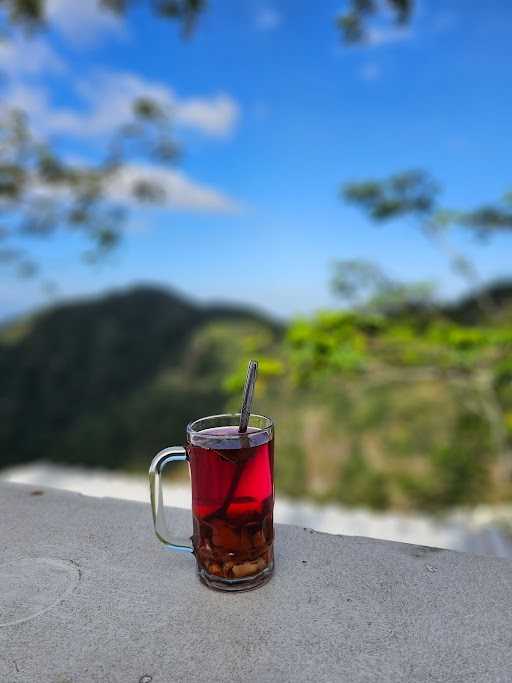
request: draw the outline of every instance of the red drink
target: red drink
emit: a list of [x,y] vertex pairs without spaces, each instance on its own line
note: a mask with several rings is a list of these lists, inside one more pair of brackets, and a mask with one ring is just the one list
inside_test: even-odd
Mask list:
[[[151,503],[155,532],[159,540],[170,550],[195,554],[199,578],[210,588],[227,591],[243,591],[259,587],[271,578],[273,570],[273,513],[274,495],[273,472],[273,444],[274,426],[271,419],[262,415],[250,414],[247,432],[239,433],[240,414],[223,414],[198,419],[187,426],[187,448],[173,446],[162,449],[153,458],[149,471]],[[194,533],[192,539],[171,536],[167,525],[161,480],[163,469],[171,463],[189,461],[192,484],[193,516]]]
[[235,426],[218,426],[196,432],[188,447],[192,481],[194,535],[193,543],[201,577],[209,583],[220,580],[224,584],[247,583],[253,581],[255,586],[270,576],[273,566],[273,443],[272,432],[267,432],[250,427],[245,435],[240,435]]

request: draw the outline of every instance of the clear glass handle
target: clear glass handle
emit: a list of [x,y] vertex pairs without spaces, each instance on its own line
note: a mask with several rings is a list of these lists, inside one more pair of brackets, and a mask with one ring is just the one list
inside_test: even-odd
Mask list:
[[178,539],[170,540],[165,515],[162,490],[161,475],[164,469],[169,463],[179,461],[188,461],[188,455],[183,447],[178,446],[163,449],[154,457],[149,470],[150,492],[151,502],[155,533],[161,542],[170,549],[182,552],[193,553],[193,548],[190,544],[188,539]]

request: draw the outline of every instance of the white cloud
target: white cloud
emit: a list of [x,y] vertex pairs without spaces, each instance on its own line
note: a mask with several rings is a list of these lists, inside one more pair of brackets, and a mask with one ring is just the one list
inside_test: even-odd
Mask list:
[[0,112],[14,108],[22,110],[28,116],[32,130],[42,138],[49,133],[66,131],[71,128],[70,123],[74,116],[73,112],[53,108],[50,102],[48,91],[41,86],[16,81],[10,84],[3,96],[0,106]]
[[59,73],[66,71],[66,65],[46,41],[39,38],[33,38],[29,41],[19,36],[15,36],[0,41],[0,70],[10,78],[16,78],[40,74]]
[[237,103],[228,95],[221,94],[209,99],[205,98],[200,98],[178,101],[175,103],[174,108],[176,119],[179,123],[189,127],[194,127],[208,134],[216,136],[223,136],[229,133],[235,125],[239,116],[239,109]]
[[92,138],[110,134],[133,118],[133,104],[136,99],[142,97],[149,97],[171,114],[179,125],[195,129],[212,136],[224,136],[230,133],[238,122],[239,110],[237,103],[229,95],[218,95],[208,98],[179,99],[171,89],[161,83],[148,81],[132,73],[104,73],[79,84],[75,88],[85,104],[81,110],[72,109],[53,109],[43,112],[41,105],[37,108],[28,107],[39,121],[33,121],[48,132],[69,135],[79,138]]
[[389,44],[407,41],[411,39],[413,35],[411,29],[404,27],[373,27],[368,29],[365,44],[376,47]]
[[255,20],[256,28],[263,31],[271,31],[277,29],[281,25],[283,18],[281,14],[275,9],[271,7],[260,7],[256,15]]
[[371,62],[371,63],[364,64],[361,68],[359,72],[362,79],[368,81],[374,81],[381,77],[381,69],[379,65],[375,63]]
[[173,96],[170,90],[164,86],[147,81],[133,74],[125,73],[103,73],[76,84],[77,92],[84,102],[85,106],[82,110],[71,110],[61,111],[59,116],[52,123],[53,132],[67,133],[79,137],[94,137],[109,134],[133,118],[133,102],[142,96],[150,98],[166,109],[170,109],[173,101]]
[[235,213],[240,210],[239,205],[232,199],[211,187],[191,180],[187,175],[180,171],[163,167],[139,164],[130,164],[123,167],[113,180],[110,187],[110,196],[113,200],[126,204],[137,204],[133,194],[134,187],[141,182],[155,184],[163,189],[165,193],[165,199],[160,205],[172,210],[184,210],[198,212]]
[[[104,198],[131,208],[141,207],[143,200],[137,197],[137,188],[144,184],[154,189],[158,197],[153,204],[156,209],[198,213],[238,214],[242,208],[236,200],[211,186],[196,181],[180,170],[163,166],[141,163],[127,163],[122,165],[104,189]],[[31,192],[34,197],[42,199],[57,196],[64,200],[71,198],[70,190],[67,186],[49,185],[34,176],[31,185]],[[89,165],[87,159],[77,156],[66,156],[66,162],[83,166]]]
[[[133,103],[137,98],[146,97],[153,99],[173,116],[177,126],[191,128],[211,136],[225,136],[233,130],[239,118],[239,108],[234,99],[224,93],[207,97],[179,98],[172,89],[160,82],[150,81],[132,73],[101,72],[84,81],[69,80],[70,89],[79,103],[73,108],[53,105],[52,97],[53,93],[40,77],[52,72],[64,72],[67,80],[70,74],[65,65],[47,43],[37,37],[30,42],[16,39],[0,44],[0,69],[6,76],[1,89],[0,112],[18,107],[27,113],[34,133],[42,139],[54,133],[68,140],[96,140],[100,142],[133,118]],[[197,182],[179,170],[140,164],[127,164],[112,182],[109,189],[112,200],[131,205],[138,204],[132,192],[135,183],[145,182],[158,185],[164,190],[165,196],[158,206],[164,206],[169,210],[222,213],[235,213],[241,209],[236,201],[211,186]],[[59,189],[36,184],[34,191],[42,197]]]
[[75,84],[76,93],[83,101],[82,109],[56,108],[51,105],[47,91],[41,86],[29,85],[18,80],[12,81],[6,89],[3,98],[5,105],[20,107],[29,113],[32,124],[39,132],[65,135],[83,139],[90,139],[108,135],[133,119],[133,103],[139,97],[149,97],[175,118],[177,125],[197,130],[207,135],[218,137],[226,136],[234,129],[239,117],[239,107],[233,98],[224,94],[201,98],[179,99],[173,90],[161,83],[148,81],[132,73],[103,73],[85,82]]
[[35,86],[31,86],[18,82],[11,85],[4,94],[0,106],[0,111],[11,108],[18,108],[27,113],[31,121],[40,132],[40,122],[48,115],[50,110],[47,91],[41,87]]
[[125,31],[124,25],[121,19],[113,13],[101,8],[98,0],[47,0],[47,14],[49,22],[71,43],[81,45],[93,43],[106,34],[124,35]]

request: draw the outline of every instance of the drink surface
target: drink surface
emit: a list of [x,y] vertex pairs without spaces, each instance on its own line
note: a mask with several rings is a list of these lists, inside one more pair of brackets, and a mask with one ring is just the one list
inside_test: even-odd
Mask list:
[[244,448],[244,437],[238,435],[237,427],[219,427],[201,431],[201,437],[207,437],[208,448],[196,445],[189,445],[190,464],[192,480],[194,529],[193,541],[198,561],[209,574],[230,579],[237,579],[258,574],[272,563],[273,522],[273,440],[251,446],[247,441]]

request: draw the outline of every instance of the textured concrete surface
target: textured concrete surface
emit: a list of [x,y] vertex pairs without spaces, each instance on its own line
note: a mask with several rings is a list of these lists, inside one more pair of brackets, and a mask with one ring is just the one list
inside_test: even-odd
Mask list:
[[[34,491],[33,487],[1,484],[0,495],[0,682],[12,683],[39,681],[46,683],[118,683],[287,681],[366,682],[510,682],[512,678],[512,565],[506,560],[478,557],[433,548],[323,534],[299,527],[277,527],[277,568],[273,580],[260,590],[245,594],[218,594],[198,583],[192,558],[166,552],[153,536],[149,505],[91,498],[52,490]],[[190,532],[189,512],[169,511],[178,533]]]

